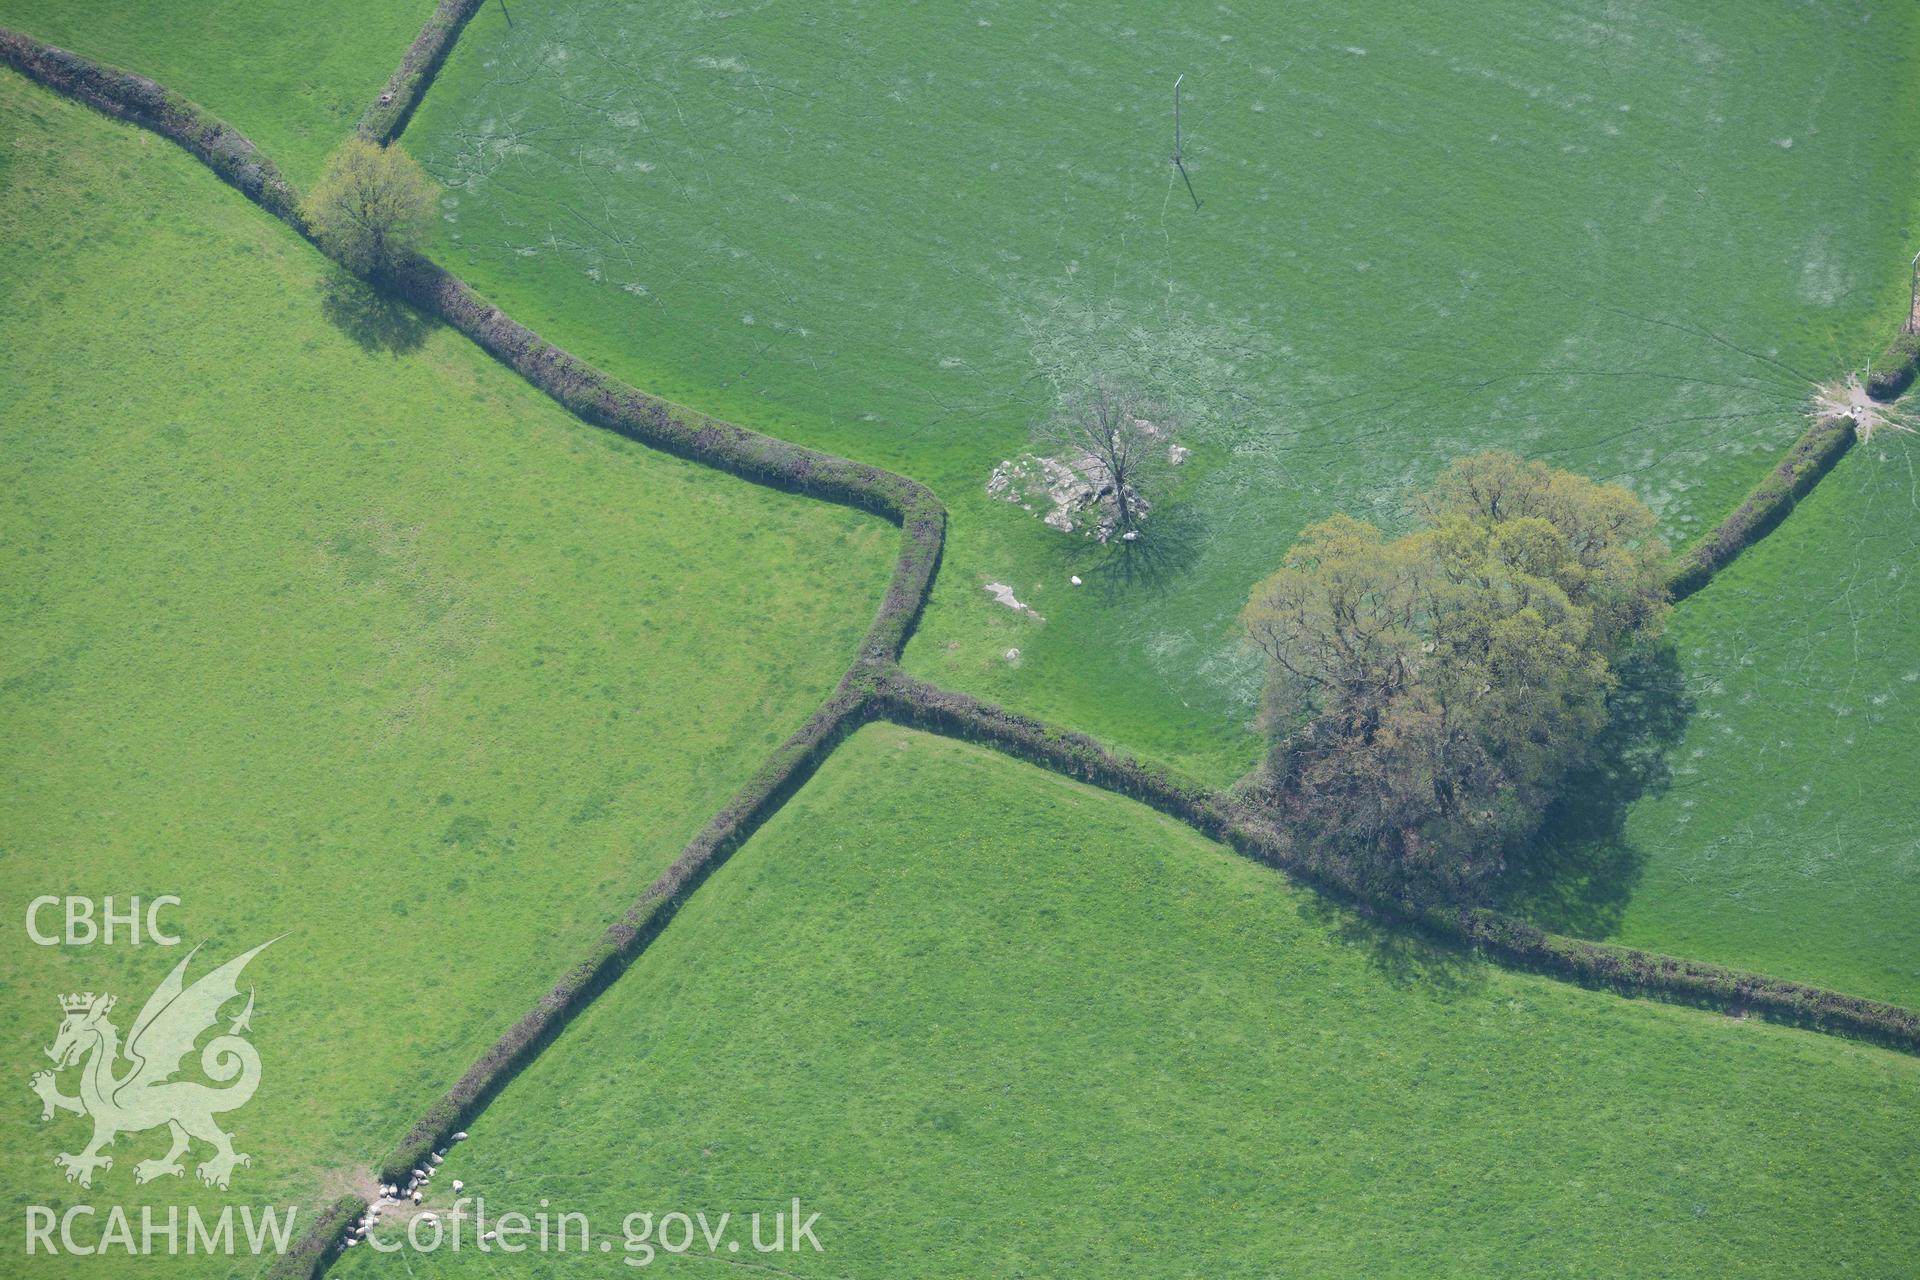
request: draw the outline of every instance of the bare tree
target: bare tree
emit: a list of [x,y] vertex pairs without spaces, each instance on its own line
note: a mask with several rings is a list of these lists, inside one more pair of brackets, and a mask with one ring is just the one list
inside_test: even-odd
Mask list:
[[1097,374],[1065,393],[1055,414],[1035,428],[1035,442],[1085,473],[1099,489],[1098,500],[1111,502],[1117,531],[1124,535],[1136,532],[1146,513],[1147,500],[1168,468],[1173,446],[1169,412],[1128,381]]

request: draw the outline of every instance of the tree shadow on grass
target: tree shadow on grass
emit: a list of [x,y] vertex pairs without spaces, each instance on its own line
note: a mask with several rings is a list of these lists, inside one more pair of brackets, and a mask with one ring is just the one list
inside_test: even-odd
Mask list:
[[1664,642],[1632,656],[1619,668],[1620,684],[1609,700],[1610,722],[1597,742],[1592,764],[1570,779],[1561,800],[1549,810],[1542,828],[1527,850],[1511,859],[1500,907],[1545,928],[1586,938],[1602,939],[1616,931],[1643,873],[1646,855],[1626,837],[1627,811],[1639,798],[1664,792],[1671,783],[1670,752],[1681,739],[1694,707],[1672,645]]
[[1485,988],[1489,965],[1456,942],[1429,936],[1415,924],[1376,915],[1370,907],[1340,903],[1320,894],[1304,895],[1299,908],[1302,919],[1328,931],[1342,944],[1365,951],[1370,968],[1395,989],[1421,988],[1444,1002],[1470,996]]
[[419,351],[432,327],[431,322],[406,304],[341,271],[330,271],[317,285],[322,313],[330,323],[369,354],[387,353],[397,357]]
[[1197,560],[1207,530],[1200,511],[1191,503],[1168,503],[1157,506],[1144,522],[1138,539],[1130,542],[1117,538],[1104,545],[1075,533],[1046,540],[1056,571],[1078,573],[1109,606],[1137,593],[1161,594]]

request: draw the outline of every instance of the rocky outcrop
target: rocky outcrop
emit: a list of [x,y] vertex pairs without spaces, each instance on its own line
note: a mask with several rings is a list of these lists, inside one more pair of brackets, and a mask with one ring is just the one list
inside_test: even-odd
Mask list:
[[[1114,491],[1103,467],[1090,454],[1067,458],[1041,456],[1029,453],[996,465],[986,485],[988,495],[1019,506],[1060,531],[1091,537],[1105,544],[1119,529]],[[1149,503],[1135,491],[1128,491],[1128,504],[1137,519],[1145,515]]]

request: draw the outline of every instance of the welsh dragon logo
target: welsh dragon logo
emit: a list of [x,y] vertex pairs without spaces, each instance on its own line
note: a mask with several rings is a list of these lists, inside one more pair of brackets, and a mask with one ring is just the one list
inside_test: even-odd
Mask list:
[[[118,1135],[167,1126],[172,1144],[164,1156],[135,1164],[136,1183],[183,1174],[181,1159],[195,1139],[212,1146],[212,1156],[196,1167],[202,1182],[226,1190],[235,1166],[251,1164],[251,1157],[234,1149],[231,1135],[220,1128],[213,1117],[238,1109],[253,1097],[261,1077],[260,1057],[243,1035],[249,1029],[255,1000],[249,988],[245,1008],[200,1050],[200,1068],[220,1089],[193,1080],[172,1080],[202,1034],[219,1022],[221,1009],[239,996],[238,979],[244,967],[277,938],[239,955],[187,987],[184,974],[198,947],[177,965],[145,1002],[122,1047],[118,1029],[108,1018],[117,998],[91,992],[60,997],[63,1019],[53,1045],[45,1051],[56,1066],[33,1074],[30,1086],[43,1102],[43,1122],[60,1110],[92,1117],[93,1137],[81,1153],[55,1156],[68,1181],[89,1188],[95,1169],[110,1170],[114,1161],[101,1153]],[[57,1074],[79,1064],[78,1096],[61,1094]]]

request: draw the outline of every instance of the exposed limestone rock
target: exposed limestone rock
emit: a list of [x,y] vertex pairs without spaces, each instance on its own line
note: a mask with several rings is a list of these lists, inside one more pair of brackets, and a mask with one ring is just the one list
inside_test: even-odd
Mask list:
[[[988,495],[1020,506],[1062,532],[1079,532],[1103,543],[1116,533],[1117,517],[1112,488],[1100,464],[1089,454],[1064,459],[1028,453],[996,465],[986,485]],[[1137,516],[1144,517],[1149,505],[1136,493],[1129,492],[1128,503]]]
[[999,603],[1019,613],[1023,613],[1039,621],[1046,620],[1029,606],[1018,600],[1011,587],[1005,584],[995,582],[985,584],[984,589]]

